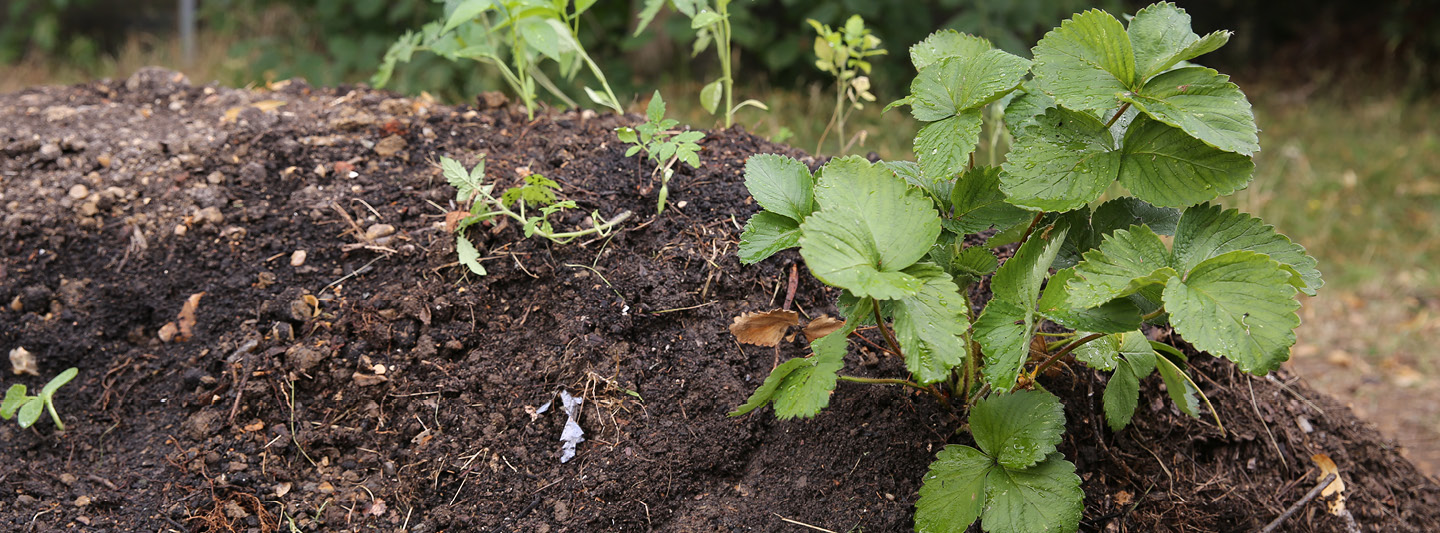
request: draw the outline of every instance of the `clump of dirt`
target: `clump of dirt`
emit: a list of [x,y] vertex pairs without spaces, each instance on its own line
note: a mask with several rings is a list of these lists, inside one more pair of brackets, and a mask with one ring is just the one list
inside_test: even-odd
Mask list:
[[[895,388],[840,384],[828,409],[812,420],[776,421],[768,412],[728,419],[779,358],[803,355],[800,342],[767,349],[738,345],[726,329],[734,315],[776,307],[797,253],[743,268],[734,256],[742,223],[757,209],[743,187],[743,162],[751,154],[773,152],[816,160],[737,130],[708,132],[699,169],[682,168],[670,187],[671,208],[656,218],[654,184],[611,132],[638,119],[566,111],[528,120],[513,107],[479,112],[360,88],[313,88],[295,80],[252,91],[192,85],[176,73],[146,68],[125,80],[32,89],[0,97],[0,350],[22,347],[35,354],[43,377],[75,365],[81,373],[58,401],[70,432],[0,425],[2,529],[45,531],[82,526],[114,530],[241,531],[802,531],[797,522],[833,530],[908,531],[921,475],[942,445],[962,441],[956,419],[929,399]],[[1100,375],[1074,367],[1044,384],[1065,400],[1070,428],[1062,450],[1084,478],[1086,531],[1227,531],[1256,529],[1301,497],[1319,478],[1311,454],[1334,457],[1347,483],[1347,505],[1364,530],[1432,531],[1440,526],[1440,489],[1345,408],[1284,375],[1254,379],[1199,355],[1194,371],[1230,431],[1175,413],[1155,380],[1146,383],[1137,424],[1116,434],[1101,426]],[[583,209],[557,224],[580,228],[591,211],[638,214],[613,234],[565,247],[523,238],[515,225],[488,225],[472,232],[490,275],[478,278],[456,263],[453,237],[442,228],[453,195],[433,162],[443,154],[473,165],[483,153],[489,177],[507,187],[531,171],[555,179]],[[574,415],[585,436],[574,459],[562,463],[560,390],[583,398]],[[1342,521],[1314,502],[1286,523],[1289,531],[1346,531]],[[795,307],[809,317],[831,312],[834,292],[802,276]],[[846,360],[851,372],[896,376],[904,365],[861,347]]]

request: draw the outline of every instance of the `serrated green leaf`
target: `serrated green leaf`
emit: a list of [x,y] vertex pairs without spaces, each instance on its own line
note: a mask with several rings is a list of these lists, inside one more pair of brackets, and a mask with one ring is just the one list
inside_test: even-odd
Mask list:
[[1041,219],[1041,224],[1051,224],[1062,223],[1068,226],[1070,230],[1051,268],[1059,269],[1074,267],[1082,258],[1082,254],[1098,245],[1099,239],[1091,228],[1091,213],[1088,205],[1084,205],[1078,209],[1061,213],[1046,213]]
[[909,50],[910,57],[917,72],[943,59],[950,57],[968,57],[977,56],[989,50],[993,49],[993,45],[987,39],[949,29],[943,29],[933,33],[921,41],[912,46]]
[[1060,325],[1079,331],[1089,331],[1103,333],[1118,333],[1137,329],[1141,324],[1141,313],[1133,303],[1125,299],[1115,299],[1096,307],[1080,309],[1071,307],[1069,301],[1069,284],[1074,275],[1074,268],[1068,268],[1058,271],[1051,276],[1037,305],[1037,310],[1040,315]]
[[1129,424],[1138,405],[1139,391],[1139,378],[1133,366],[1127,360],[1121,359],[1106,385],[1103,394],[1103,410],[1108,425],[1112,431],[1119,431]]
[[738,252],[741,262],[745,264],[755,264],[782,250],[799,246],[800,231],[799,224],[787,217],[767,211],[758,212],[748,221],[742,234]]
[[917,133],[912,143],[924,177],[933,180],[947,180],[965,170],[969,162],[968,157],[978,145],[982,124],[980,110],[967,110],[925,125]]
[[745,164],[745,184],[747,189],[760,205],[768,211],[787,217],[799,223],[815,210],[814,191],[815,181],[808,168],[802,163],[792,158],[776,154],[759,154],[750,157]]
[[1161,284],[1178,275],[1170,262],[1170,254],[1158,236],[1146,226],[1134,226],[1127,230],[1118,230],[1106,237],[1096,249],[1085,253],[1084,258],[1075,268],[1075,278],[1069,282],[1069,306],[1082,309],[1097,306],[1115,299],[1131,295],[1151,284]]
[[965,301],[959,294],[959,288],[944,270],[934,264],[918,263],[906,269],[908,273],[925,283],[916,295],[884,303],[894,322],[895,336],[903,352],[906,365],[916,381],[923,385],[950,379],[951,369],[963,363],[968,351],[963,335],[967,329]]
[[39,418],[44,406],[44,401],[38,397],[29,397],[22,405],[19,410],[17,420],[18,426],[22,429],[26,429],[33,425]]
[[[469,197],[471,192],[478,186],[477,182],[471,179],[471,174],[466,171],[461,163],[453,159],[441,155],[441,166],[443,175],[449,184],[457,189],[457,193],[456,197],[457,201],[463,201]],[[483,160],[479,165],[483,165]]]
[[691,22],[691,29],[700,29],[723,20],[722,16],[713,11],[704,10],[696,13]]
[[1154,371],[1158,355],[1148,339],[1143,332],[1137,330],[1121,334],[1122,339],[1120,347],[1120,353],[1123,360],[1129,363],[1137,378],[1143,379]]
[[1184,278],[1173,278],[1167,283],[1163,298],[1172,325],[1184,338],[1198,349],[1232,360],[1245,372],[1262,375],[1275,369],[1289,357],[1289,350],[1296,340],[1294,330],[1300,322],[1296,312],[1300,304],[1292,298],[1297,290],[1289,284],[1291,272],[1266,255],[1247,250],[1236,250],[1207,259],[1188,271]]
[[991,281],[993,297],[974,325],[974,339],[983,347],[985,359],[984,376],[996,390],[1008,390],[1015,382],[1029,354],[1029,343],[1035,327],[1035,308],[1042,283],[1067,233],[1066,228],[1056,228],[1048,232],[1040,231],[1033,235],[1017,250],[1016,254],[1001,266]]
[[[1122,338],[1120,334],[1109,334],[1090,341],[1074,349],[1071,353],[1077,360],[1094,369],[1108,371],[1114,370],[1120,359],[1119,349]],[[1082,331],[1077,331],[1077,337],[1082,337],[1090,333]]]
[[723,80],[717,80],[705,85],[701,90],[699,94],[701,105],[708,113],[714,114],[720,103],[723,95]]
[[1110,109],[1117,106],[1117,99],[1120,94],[1139,85],[1135,70],[1135,59],[1130,40],[1122,24],[1110,14],[1095,8],[1062,22],[1061,26],[1048,32],[1033,48],[1034,64],[1032,70],[1037,88],[1053,97],[1061,105],[1078,110]]
[[1180,411],[1185,414],[1195,418],[1199,418],[1199,402],[1196,395],[1198,391],[1185,375],[1184,370],[1165,357],[1156,356],[1156,367],[1166,385],[1167,393]]
[[1163,2],[1151,5],[1137,12],[1129,24],[1128,33],[1134,53],[1138,79],[1143,80],[1160,73],[1181,61],[1188,60],[1217,49],[1228,41],[1229,32],[1215,32],[1202,39],[1192,31],[1191,18],[1186,11],[1169,2]]
[[914,295],[923,284],[919,279],[900,271],[926,255],[940,232],[940,221],[931,201],[919,190],[909,188],[905,182],[881,165],[873,165],[857,156],[834,160],[827,164],[815,192],[821,210],[810,215],[801,225],[801,253],[812,273],[825,283],[852,291],[858,296],[891,299]]
[[1074,472],[1074,465],[1057,452],[1035,466],[1022,470],[999,468],[991,469],[986,479],[986,492],[988,503],[982,514],[982,527],[987,532],[1045,533],[1077,531],[1083,508],[1083,492],[1080,487],[1081,480]]
[[3,402],[0,402],[0,419],[9,420],[14,417],[16,412],[25,402],[28,397],[27,392],[27,387],[22,384],[13,384],[6,392]]
[[919,71],[911,85],[911,94],[916,97],[911,103],[912,114],[918,121],[936,121],[970,110],[977,110],[985,105],[998,99],[1018,86],[1029,68],[1029,61],[1002,50],[989,50],[977,55],[946,57]]
[[1028,135],[1019,138],[1007,157],[1000,179],[1000,188],[1014,205],[1036,210],[1053,211],[1071,211],[1096,200],[1116,178],[1121,169],[1121,153],[1115,149],[1114,140],[1105,125],[1092,115],[1057,107],[1047,110],[1028,131]]
[[1155,206],[1137,198],[1125,196],[1109,200],[1096,208],[1091,218],[1092,227],[1096,239],[1100,239],[1119,229],[1125,229],[1135,225],[1146,225],[1158,235],[1175,235],[1176,226],[1181,217],[1181,211],[1174,208]]
[[1234,209],[1225,209],[1216,205],[1205,204],[1188,208],[1179,220],[1174,248],[1174,264],[1180,271],[1188,271],[1200,263],[1216,256],[1236,250],[1249,250],[1264,254],[1295,271],[1290,283],[1306,294],[1313,296],[1324,283],[1314,258],[1308,255],[1304,247],[1292,242],[1289,238],[1276,232],[1273,226],[1266,224],[1261,220]]
[[1019,93],[1005,106],[1003,118],[1003,122],[1010,133],[1017,137],[1026,135],[1028,127],[1036,122],[1037,118],[1044,114],[1047,109],[1055,107],[1055,102],[1053,98],[1036,90],[1032,92],[1028,91]]
[[956,234],[976,233],[995,227],[1008,227],[1030,219],[1031,213],[1006,202],[1004,193],[1000,189],[1000,168],[986,166],[968,170],[956,181],[950,196],[950,204],[953,212]]
[[1230,82],[1228,77],[1208,68],[1198,67],[1187,67],[1163,73],[1148,82],[1140,91],[1122,96],[1121,100],[1130,103],[1156,120],[1181,129],[1187,134],[1223,151],[1249,155],[1259,151],[1258,130],[1249,101],[1236,85]]
[[1058,398],[1052,394],[1042,391],[1021,390],[1015,392],[991,396],[979,402],[972,408],[969,420],[971,431],[979,448],[1005,468],[1013,470],[1030,468],[1054,452],[1064,433],[1065,416]]
[[882,161],[878,163],[884,166],[911,186],[922,190],[928,194],[935,203],[936,207],[943,212],[950,212],[950,196],[953,189],[953,182],[949,180],[938,180],[930,179],[924,176],[918,163],[911,161]]
[[1157,206],[1170,207],[1185,207],[1230,194],[1247,186],[1253,176],[1254,164],[1249,156],[1220,150],[1190,136],[1181,130],[1151,119],[1147,116],[1139,116],[1128,130],[1121,149],[1124,154],[1118,178],[1135,196]]
[[783,420],[794,418],[811,418],[829,404],[831,392],[837,383],[837,373],[842,367],[849,334],[854,329],[847,327],[815,340],[811,345],[814,355],[804,360],[809,364],[800,365],[783,378],[775,390],[772,403],[776,417]]
[[487,275],[487,271],[479,261],[480,255],[478,251],[469,240],[462,235],[457,235],[456,246],[457,253],[460,263],[465,265],[475,274],[481,276]]
[[961,445],[946,445],[930,465],[919,492],[914,519],[916,532],[927,533],[964,533],[975,520],[979,518],[986,498],[985,485],[989,470],[998,467],[990,457],[975,448]]
[[727,415],[733,417],[746,415],[752,411],[769,403],[772,399],[776,391],[789,375],[802,366],[807,366],[813,363],[806,358],[792,358],[775,367],[758,388],[749,397],[746,402]]
[[658,13],[661,8],[666,4],[666,0],[644,0],[644,5],[637,17],[638,20],[635,31],[632,37],[638,37],[648,26]]
[[982,246],[975,246],[963,250],[953,255],[950,259],[947,270],[960,282],[967,284],[977,282],[984,276],[995,272],[999,264],[998,259],[990,250]]
[[650,101],[647,105],[646,115],[649,122],[658,123],[662,121],[666,112],[666,106],[662,97],[659,91],[655,90]]

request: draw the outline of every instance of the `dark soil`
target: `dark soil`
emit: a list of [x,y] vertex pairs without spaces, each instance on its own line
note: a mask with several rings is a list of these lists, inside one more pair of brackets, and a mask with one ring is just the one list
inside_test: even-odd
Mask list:
[[[736,343],[726,329],[732,316],[777,305],[795,253],[743,268],[734,255],[741,225],[755,209],[742,184],[743,161],[753,153],[780,152],[811,159],[737,130],[711,132],[703,143],[703,169],[682,169],[671,186],[673,207],[654,217],[655,192],[641,163],[625,157],[611,130],[635,118],[559,112],[530,121],[517,109],[478,110],[437,105],[364,89],[318,89],[294,82],[254,92],[191,84],[173,73],[146,69],[126,81],[39,88],[0,97],[0,351],[23,347],[37,356],[41,375],[15,378],[33,387],[71,365],[81,370],[58,403],[70,431],[58,434],[46,418],[28,431],[0,424],[0,531],[340,531],[811,531],[797,522],[836,531],[907,532],[922,474],[946,442],[964,442],[956,420],[930,400],[897,388],[841,383],[828,409],[813,420],[778,422],[767,410],[737,420],[726,416],[768,374],[777,353]],[[1237,531],[1258,529],[1307,492],[1319,476],[1311,454],[1328,453],[1342,470],[1348,507],[1365,531],[1440,531],[1440,491],[1370,426],[1301,382],[1246,377],[1229,365],[1198,356],[1194,371],[1230,431],[1175,413],[1155,377],[1146,383],[1136,424],[1116,434],[1102,427],[1099,396],[1104,376],[1073,366],[1043,384],[1064,398],[1070,428],[1061,450],[1085,479],[1085,531]],[[555,178],[586,212],[637,214],[611,237],[562,247],[524,238],[513,224],[476,229],[489,276],[477,277],[458,265],[442,213],[454,195],[432,163],[443,153],[471,165],[484,153],[489,177],[510,186],[527,170]],[[587,434],[574,461],[558,461],[563,414],[537,411],[562,389],[585,397],[580,422]],[[1287,531],[1345,531],[1343,523],[1316,501],[1287,521]],[[795,304],[811,316],[829,311],[834,293],[802,275]],[[901,375],[902,363],[855,348],[847,367],[861,375]],[[189,296],[203,292],[191,337],[159,338]],[[360,248],[364,227],[393,225],[395,234]],[[558,225],[578,228],[587,217],[579,212]],[[779,358],[804,354],[796,344],[781,347]]]

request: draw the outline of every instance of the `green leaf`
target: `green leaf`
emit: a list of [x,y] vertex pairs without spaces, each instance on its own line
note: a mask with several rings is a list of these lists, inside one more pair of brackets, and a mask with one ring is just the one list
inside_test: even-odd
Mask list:
[[1205,260],[1236,250],[1249,250],[1264,254],[1295,271],[1290,283],[1306,294],[1313,296],[1324,283],[1314,258],[1308,255],[1304,247],[1292,242],[1289,238],[1276,232],[1273,226],[1266,224],[1261,220],[1234,209],[1225,209],[1216,205],[1204,204],[1187,209],[1179,220],[1174,247],[1174,264],[1182,271],[1188,271]]
[[1055,450],[1064,432],[1065,416],[1058,398],[1052,394],[1042,391],[1021,390],[1016,392],[991,396],[977,403],[972,409],[969,420],[971,431],[979,448],[1007,469],[1026,469],[1043,460]]
[[1028,212],[1006,202],[1004,193],[1000,189],[1001,168],[986,166],[968,170],[956,181],[950,196],[954,219],[953,229],[959,234],[977,233],[995,227],[1008,227],[1030,219],[1032,215]]
[[723,80],[718,79],[706,85],[701,89],[699,96],[702,107],[709,113],[714,114],[720,104],[723,93]]
[[911,104],[912,115],[919,121],[936,121],[970,110],[977,110],[985,105],[998,99],[1019,86],[1029,67],[1029,61],[1002,50],[990,50],[977,55],[944,58],[920,71],[911,84],[911,93],[916,97]]
[[849,334],[854,328],[845,327],[838,331],[815,340],[811,345],[814,355],[805,359],[809,364],[801,365],[784,377],[776,390],[771,404],[778,419],[811,418],[829,404],[831,392],[837,383],[837,373],[842,367]]
[[469,240],[462,235],[457,235],[456,248],[460,263],[465,265],[475,274],[481,276],[487,275],[487,271],[479,261],[480,255],[478,251]]
[[1137,12],[1129,24],[1128,33],[1134,52],[1138,79],[1147,79],[1168,69],[1178,63],[1218,49],[1228,41],[1230,32],[1218,31],[1201,38],[1192,31],[1190,16],[1184,10],[1167,1],[1151,5]]
[[959,294],[959,288],[944,270],[932,264],[918,263],[907,268],[907,272],[925,283],[916,295],[885,303],[894,321],[894,333],[904,355],[906,365],[918,383],[927,384],[943,381],[950,377],[951,369],[961,364],[968,353],[963,335],[967,329],[965,301]]
[[507,189],[502,196],[501,201],[503,205],[511,205],[518,201],[522,201],[533,207],[542,207],[556,203],[557,198],[554,192],[561,189],[558,183],[540,174],[532,174],[525,177],[523,186]]
[[646,115],[649,122],[658,123],[663,120],[666,110],[666,106],[660,92],[655,90],[650,101],[647,105]]
[[801,367],[814,364],[807,358],[792,358],[775,367],[763,382],[744,403],[727,415],[733,417],[746,415],[752,411],[769,403],[773,398],[776,391],[789,375]]
[[1296,314],[1299,304],[1293,297],[1296,289],[1288,283],[1292,272],[1266,255],[1246,250],[1236,250],[1205,260],[1187,272],[1184,278],[1171,278],[1163,293],[1165,307],[1177,332],[1198,349],[1233,360],[1244,372],[1261,375],[1275,369],[1289,357],[1289,350],[1296,340],[1294,330],[1301,322]]
[[979,110],[969,110],[925,125],[917,133],[912,143],[924,177],[934,180],[947,180],[965,170],[969,161],[968,157],[977,147],[982,126],[982,119]]
[[894,299],[916,294],[922,286],[920,279],[900,271],[926,255],[940,232],[940,221],[931,201],[919,190],[909,188],[905,182],[882,165],[873,165],[857,156],[834,160],[827,165],[814,193],[823,209],[809,216],[801,225],[801,254],[814,275],[827,284],[847,289],[859,296],[883,299]]
[[706,10],[698,12],[692,20],[691,25],[691,29],[699,29],[722,21],[724,17],[713,11]]
[[33,425],[39,418],[44,406],[44,401],[38,397],[29,397],[20,408],[18,414],[17,423],[21,429],[26,429]]
[[44,386],[39,396],[48,401],[53,397],[55,392],[61,387],[73,380],[78,374],[78,369],[73,367],[64,371],[53,378]]
[[806,165],[790,157],[774,154],[759,154],[750,157],[745,164],[745,184],[748,191],[765,210],[793,219],[796,223],[803,221],[815,209],[814,192],[815,181]]
[[1180,411],[1185,414],[1195,418],[1199,418],[1199,402],[1196,395],[1198,391],[1185,374],[1184,370],[1165,357],[1156,356],[1156,367],[1166,385],[1167,393]]
[[1118,229],[1125,229],[1135,225],[1145,225],[1159,235],[1175,235],[1176,226],[1181,217],[1181,212],[1177,209],[1165,207],[1157,207],[1137,198],[1125,196],[1109,200],[1096,208],[1091,218],[1095,238],[1099,239],[1112,233]]
[[991,251],[982,246],[974,246],[961,251],[950,258],[947,270],[956,279],[957,283],[968,284],[977,282],[984,276],[995,272],[999,264],[998,259]]
[[909,52],[914,68],[919,71],[943,59],[951,57],[970,57],[977,56],[994,48],[987,39],[949,29],[943,29],[933,33],[923,40],[910,47]]
[[1069,284],[1074,275],[1074,268],[1068,268],[1058,271],[1051,276],[1037,305],[1037,310],[1040,315],[1060,325],[1079,331],[1089,331],[1103,333],[1118,333],[1138,329],[1141,324],[1139,309],[1130,301],[1123,299],[1112,300],[1097,307],[1083,308],[1072,308],[1069,299]]
[[638,22],[633,36],[638,37],[648,26],[665,4],[667,0],[644,0],[644,6],[637,16]]
[[1085,253],[1084,258],[1075,268],[1075,278],[1069,282],[1069,305],[1083,309],[1097,306],[1115,299],[1131,295],[1152,284],[1163,284],[1169,279],[1178,275],[1170,263],[1169,253],[1158,236],[1146,226],[1134,226],[1127,230],[1118,230],[1106,237],[1096,249]]
[[1071,211],[1096,200],[1115,179],[1121,168],[1121,153],[1114,149],[1114,140],[1105,125],[1092,115],[1057,107],[1047,110],[1029,130],[1028,135],[1019,138],[1007,157],[1000,179],[1000,188],[1014,205],[1035,210],[1054,211]]
[[800,235],[799,224],[787,217],[767,211],[758,212],[748,221],[742,234],[738,252],[741,262],[745,264],[755,264],[782,250],[798,246]]
[[562,61],[562,55],[567,53],[574,49],[574,42],[570,39],[569,30],[560,21],[548,18],[528,17],[518,21],[519,29],[526,43],[532,46],[543,55],[557,61]]
[[3,402],[0,402],[0,418],[8,420],[14,417],[17,410],[24,404],[28,397],[27,392],[27,387],[22,384],[13,384],[6,392]]
[[975,339],[982,347],[985,357],[984,375],[994,389],[1007,390],[1013,386],[1029,354],[1029,343],[1034,330],[1036,301],[1043,281],[1067,233],[1065,227],[1049,231],[1048,239],[1044,231],[1035,233],[1017,250],[1016,254],[1001,266],[991,281],[993,297],[974,325]]
[[[624,143],[633,144],[640,143],[635,128],[625,127],[616,128],[617,138]],[[632,150],[637,150],[641,147],[637,146],[630,149]],[[634,154],[627,152],[627,157]]]
[[1208,68],[1198,67],[1187,67],[1163,73],[1151,80],[1140,91],[1120,97],[1124,101],[1129,102],[1152,118],[1183,130],[1187,134],[1223,151],[1251,155],[1260,150],[1257,128],[1251,106],[1243,93],[1228,77]]
[[491,8],[493,4],[492,0],[464,0],[457,4],[447,17],[446,22],[440,33],[447,33],[457,27],[470,21]]
[[1124,155],[1120,170],[1119,180],[1137,197],[1157,206],[1172,207],[1185,207],[1230,194],[1245,187],[1251,180],[1255,165],[1249,156],[1220,150],[1190,136],[1183,131],[1142,115],[1137,118],[1127,131],[1122,148]]
[[[1004,108],[1003,121],[1008,131],[1014,136],[1019,137],[1027,134],[1027,128],[1035,123],[1038,117],[1044,114],[1047,109],[1055,107],[1054,99],[1037,90],[1018,93]],[[1026,84],[1027,89],[1030,84]]]
[[1106,385],[1103,394],[1103,404],[1104,414],[1108,425],[1112,431],[1119,431],[1130,423],[1138,403],[1140,379],[1137,375],[1133,366],[1128,361],[1121,359]]
[[1035,466],[1022,470],[992,468],[986,478],[986,492],[988,503],[982,514],[982,528],[989,532],[1042,533],[1077,531],[1082,514],[1084,493],[1080,487],[1081,480],[1074,472],[1074,465],[1057,452]]
[[946,445],[930,465],[919,492],[919,498],[915,505],[915,531],[931,533],[964,533],[980,515],[986,499],[985,485],[989,470],[998,468],[990,457],[972,447],[960,445]]
[[[1074,349],[1071,353],[1077,360],[1094,369],[1108,371],[1114,370],[1120,359],[1119,354],[1119,348],[1121,340],[1120,334],[1110,334],[1093,340]],[[1089,334],[1083,331],[1077,331],[1077,338]]]
[[1119,95],[1139,85],[1135,70],[1135,58],[1130,39],[1121,23],[1110,14],[1095,8],[1063,21],[1060,27],[1050,31],[1033,48],[1034,64],[1032,71],[1037,88],[1054,98],[1061,106],[1083,111],[1116,108]]

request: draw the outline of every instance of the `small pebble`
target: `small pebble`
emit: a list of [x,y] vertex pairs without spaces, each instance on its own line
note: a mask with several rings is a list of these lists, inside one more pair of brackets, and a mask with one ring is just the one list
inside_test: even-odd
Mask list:
[[77,200],[81,200],[85,198],[89,195],[89,191],[88,187],[82,184],[76,184],[70,188],[68,194],[70,198]]
[[307,258],[307,251],[302,249],[303,250],[297,250],[293,252],[290,258],[290,265],[293,267],[299,267],[303,265]]
[[183,236],[187,234],[188,228],[183,224],[177,224],[174,229],[174,235],[179,236]]

